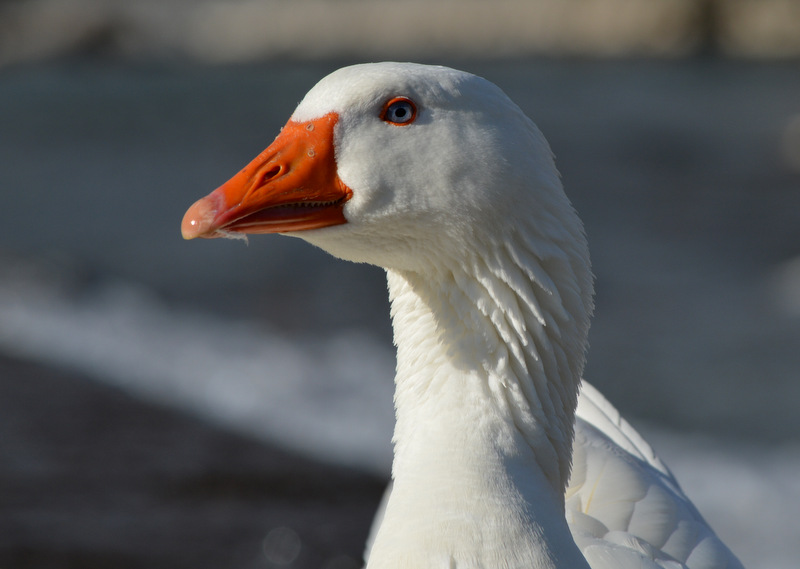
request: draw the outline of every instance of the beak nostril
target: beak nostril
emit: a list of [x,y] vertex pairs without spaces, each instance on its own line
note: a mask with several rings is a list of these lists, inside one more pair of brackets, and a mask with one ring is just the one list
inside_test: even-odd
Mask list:
[[282,165],[275,165],[264,173],[261,179],[261,185],[276,177],[283,171]]

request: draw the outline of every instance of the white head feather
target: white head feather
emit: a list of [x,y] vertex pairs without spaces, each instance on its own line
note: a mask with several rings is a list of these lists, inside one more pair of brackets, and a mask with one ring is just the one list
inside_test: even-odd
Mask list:
[[[574,407],[584,360],[592,301],[592,281],[588,251],[581,223],[563,191],[550,149],[539,129],[498,87],[478,76],[447,68],[403,63],[363,64],[341,69],[321,80],[306,96],[291,117],[296,121],[307,121],[335,111],[339,117],[334,136],[339,177],[354,193],[344,210],[347,224],[293,234],[350,261],[371,263],[388,269],[394,304],[402,288],[393,281],[414,282],[417,295],[426,288],[430,304],[449,308],[446,316],[440,309],[437,341],[455,346],[449,353],[481,354],[471,362],[497,376],[514,375],[521,391],[537,407],[536,422],[545,424],[546,435],[559,458],[540,448],[544,463],[557,463],[546,469],[553,485],[562,488],[567,479]],[[402,96],[414,101],[418,112],[415,122],[398,127],[381,119],[381,110],[388,100]],[[394,321],[401,360],[418,360],[418,355],[402,351],[402,333]],[[446,336],[455,326],[459,341]],[[531,420],[519,417],[520,429]],[[400,360],[398,380],[404,367]]]

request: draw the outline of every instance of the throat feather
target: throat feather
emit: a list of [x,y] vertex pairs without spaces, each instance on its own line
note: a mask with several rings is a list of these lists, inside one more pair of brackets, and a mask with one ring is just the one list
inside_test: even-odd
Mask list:
[[[437,396],[442,382],[464,382],[463,389],[474,389],[474,397],[464,399],[466,405],[482,397],[510,430],[496,440],[501,452],[515,452],[513,443],[503,450],[502,438],[517,434],[532,451],[543,473],[555,491],[561,496],[568,479],[575,403],[577,399],[580,369],[570,364],[570,357],[582,360],[583,354],[570,353],[571,346],[562,345],[564,330],[576,324],[561,303],[561,297],[545,270],[527,258],[524,265],[503,246],[482,257],[474,256],[468,262],[452,267],[441,266],[425,275],[411,272],[389,271],[388,277],[398,358],[396,402],[397,411],[396,452],[402,454],[408,446],[403,439],[418,409],[424,409],[427,398]],[[481,377],[482,387],[469,382],[476,377]]]

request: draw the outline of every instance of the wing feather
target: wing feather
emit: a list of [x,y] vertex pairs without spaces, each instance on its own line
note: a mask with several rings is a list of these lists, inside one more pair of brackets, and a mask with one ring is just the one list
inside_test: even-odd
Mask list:
[[642,437],[596,389],[584,381],[577,409],[572,476],[565,495],[567,519],[576,542],[593,569],[632,567],[639,569],[742,569],[740,562],[717,537],[681,489],[674,476]]

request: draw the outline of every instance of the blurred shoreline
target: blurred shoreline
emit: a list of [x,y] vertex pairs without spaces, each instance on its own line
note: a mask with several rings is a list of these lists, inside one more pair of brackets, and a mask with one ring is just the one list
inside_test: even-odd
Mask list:
[[0,470],[0,566],[17,569],[212,569],[227,567],[250,569],[272,567],[271,558],[286,561],[287,552],[265,540],[273,531],[288,533],[292,540],[291,558],[282,565],[302,569],[357,569],[371,520],[385,484],[385,479],[347,467],[335,466],[226,430],[170,408],[140,400],[82,374],[3,355],[0,359],[0,428],[2,434],[3,466]]
[[0,65],[35,61],[67,55],[111,54],[124,59],[172,59],[213,63],[247,62],[293,58],[430,59],[456,56],[477,59],[542,56],[621,57],[679,57],[709,52],[738,57],[762,59],[800,58],[800,2],[796,0],[594,0],[575,2],[556,0],[440,0],[434,1],[308,0],[294,1],[266,0],[141,1],[107,0],[20,0],[0,2]]

